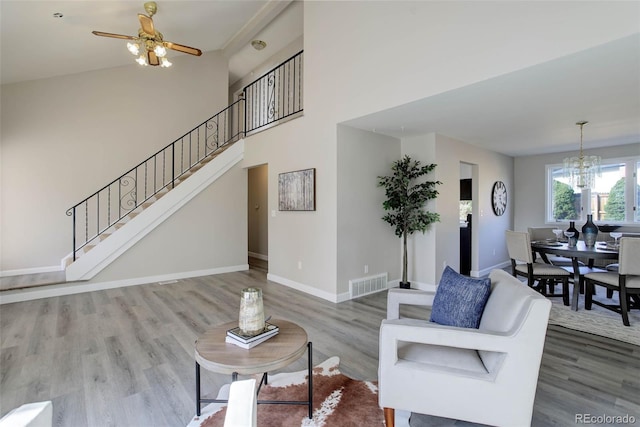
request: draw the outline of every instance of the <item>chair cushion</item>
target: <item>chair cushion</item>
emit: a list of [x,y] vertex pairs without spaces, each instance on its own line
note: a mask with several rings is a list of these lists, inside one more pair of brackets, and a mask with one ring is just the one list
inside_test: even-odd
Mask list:
[[484,375],[488,372],[476,350],[415,343],[409,343],[400,341],[398,344],[398,357],[399,361],[408,361],[430,366],[436,368],[445,368],[450,370],[459,374],[467,373]]
[[[547,258],[552,265],[557,266],[572,266],[572,259],[570,258],[559,256],[551,255],[547,255]],[[585,266],[584,262],[580,261],[578,261],[578,265],[581,266]]]
[[[614,287],[618,287],[619,283],[619,273],[611,271],[607,271],[605,272],[599,272],[589,273],[585,275],[585,278],[598,282],[607,284]],[[640,276],[631,275],[627,275],[625,286],[628,289],[633,289],[640,288]]]
[[[536,276],[570,276],[570,273],[560,267],[549,264],[533,263],[533,274]],[[526,275],[528,272],[527,264],[517,264],[515,270]]]
[[431,313],[431,321],[442,325],[471,328],[478,328],[483,311],[491,290],[491,282],[489,278],[477,279],[464,276],[459,274],[448,266],[443,273],[435,295]]

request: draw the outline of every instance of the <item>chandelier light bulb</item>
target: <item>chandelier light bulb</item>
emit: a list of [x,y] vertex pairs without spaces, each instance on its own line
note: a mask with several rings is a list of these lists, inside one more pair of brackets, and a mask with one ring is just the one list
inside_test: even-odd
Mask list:
[[140,47],[138,43],[134,43],[128,42],[127,45],[127,49],[134,55],[138,55],[139,53],[139,47]]
[[143,66],[147,66],[148,65],[146,57],[144,55],[140,55],[136,60],[137,63]]
[[157,56],[161,58],[164,58],[167,52],[166,48],[163,46],[159,44],[155,46],[154,51]]

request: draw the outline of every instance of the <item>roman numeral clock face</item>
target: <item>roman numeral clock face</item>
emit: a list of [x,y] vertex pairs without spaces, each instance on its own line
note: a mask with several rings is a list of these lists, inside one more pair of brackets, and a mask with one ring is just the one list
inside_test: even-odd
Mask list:
[[496,181],[493,187],[492,192],[492,205],[495,215],[499,216],[503,215],[506,209],[507,203],[507,192],[505,184],[501,181]]

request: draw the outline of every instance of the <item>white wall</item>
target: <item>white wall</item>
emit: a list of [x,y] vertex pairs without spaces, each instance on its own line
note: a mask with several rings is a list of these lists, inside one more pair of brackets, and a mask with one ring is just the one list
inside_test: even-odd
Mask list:
[[[324,141],[335,141],[335,127],[321,130],[326,134],[311,135],[308,130],[320,128],[317,123],[312,123],[305,110],[305,116],[251,136],[245,140],[245,151],[244,168],[266,163],[269,167],[268,191],[269,195],[269,278],[327,299],[332,300],[336,294],[336,162],[336,145],[328,143],[313,144],[317,136]],[[298,170],[316,167],[316,211],[285,212],[278,211],[278,174]]]
[[121,256],[94,277],[88,283],[114,282],[155,277],[189,277],[201,275],[205,272],[230,267],[246,268],[247,260],[247,171],[237,165],[233,167]]
[[[437,2],[394,1],[364,2],[304,2],[305,93],[304,117],[247,138],[244,167],[269,163],[269,209],[277,213],[269,222],[270,277],[330,299],[338,293],[338,186],[338,123],[470,84],[566,55],[637,32],[638,2]],[[11,89],[8,99],[2,87],[3,249],[10,254],[2,269],[55,264],[62,254],[69,252],[65,230],[53,235],[45,254],[32,243],[52,230],[66,229],[65,209],[97,188],[93,181],[101,183],[113,177],[113,171],[103,171],[95,158],[126,164],[119,154],[139,147],[147,130],[162,139],[158,146],[187,129],[182,111],[217,110],[210,106],[224,97],[202,95],[203,91],[217,91],[217,83],[227,78],[202,69],[205,62],[197,62],[186,78],[166,82],[163,91],[140,91],[140,87],[153,87],[154,77],[140,74],[136,68],[117,69],[64,77],[50,82],[25,84],[24,89]],[[316,212],[277,212],[277,175],[281,172],[316,167]],[[449,165],[459,176],[459,162],[478,163],[475,159],[461,159],[458,152],[444,152],[433,136],[439,172]],[[482,178],[478,184],[480,208],[490,215],[490,201],[485,198],[495,177],[504,172],[503,167],[492,176]],[[501,256],[497,247],[497,255],[475,254],[472,267],[481,269]],[[474,241],[507,226],[490,222],[486,228],[475,227]],[[159,118],[160,130],[143,122],[139,112],[150,110]],[[42,176],[19,171],[26,159],[36,157],[35,170],[44,171]],[[81,170],[72,173],[57,165],[52,174],[47,158],[55,165],[72,164]],[[73,194],[64,194],[58,205],[49,195],[73,187]],[[133,140],[121,141],[113,123],[125,129]],[[438,257],[447,240],[447,230],[436,241]],[[454,255],[442,251],[447,258],[426,260],[440,270],[443,261]],[[8,181],[25,183],[20,192],[9,190]],[[41,220],[38,207],[45,206],[54,213]],[[20,114],[4,114],[16,99]],[[182,74],[177,58],[170,72]],[[75,127],[66,126],[72,116]],[[69,152],[81,153],[69,160]],[[24,224],[37,224],[34,231]],[[51,223],[44,229],[39,222]],[[133,158],[145,157],[139,152]]]
[[[557,153],[533,156],[516,157],[514,162],[515,174],[515,214],[514,229],[521,231],[526,231],[528,227],[549,226],[545,221],[546,192],[546,164],[562,164],[564,158],[576,155],[576,151]],[[640,156],[640,143],[627,145],[587,150],[585,154],[601,156],[603,160],[621,158],[632,156]]]
[[[473,178],[472,258],[471,276],[481,276],[509,260],[504,237],[504,231],[512,227],[514,215],[514,173],[513,158],[497,153],[441,135],[436,135],[436,152],[435,161],[438,165],[436,172],[437,179],[443,183],[439,188],[440,194],[436,201],[437,211],[443,219],[438,225],[436,243],[437,250],[435,263],[438,281],[445,264],[459,268],[459,194],[460,162],[476,165],[477,173]],[[507,210],[502,216],[497,216],[493,213],[491,194],[493,185],[497,180],[505,182],[508,197]]]
[[71,251],[71,219],[65,215],[66,210],[226,106],[228,86],[227,60],[218,52],[207,52],[202,57],[178,56],[171,68],[128,66],[1,86],[2,211],[1,271],[26,270],[60,265],[60,260]]
[[[348,269],[361,269],[358,265],[338,269],[338,188],[345,183],[338,181],[338,123],[450,90],[566,55],[637,32],[638,4],[621,2],[412,2],[392,1],[370,2],[304,2],[304,96],[304,117],[247,138],[244,166],[269,163],[269,209],[277,209],[277,173],[312,167],[317,169],[317,210],[313,212],[289,213],[278,212],[270,219],[269,236],[270,278],[333,299],[342,288]],[[493,221],[489,197],[491,186],[498,176],[510,176],[506,160],[497,160],[489,157],[484,163],[499,163],[500,169],[482,177],[478,185],[480,208],[486,220],[475,227],[473,239],[493,239],[511,225],[511,215]],[[459,162],[478,163],[479,161],[445,149],[445,154],[437,153],[436,162],[455,171],[456,199],[450,212],[457,221]],[[477,273],[506,259],[506,249],[497,245],[495,256],[492,250],[473,254],[472,267]],[[459,257],[439,247],[448,243],[450,231],[445,231],[436,242],[439,258],[425,261],[438,266],[433,275],[438,275],[443,261]],[[511,180],[506,182],[511,196],[513,185]]]
[[[338,265],[337,294],[343,294],[349,291],[348,280],[386,273],[390,281],[400,279],[401,240],[394,235],[394,229],[381,219],[385,212],[382,205],[385,199],[384,189],[378,186],[378,176],[390,175],[392,163],[401,158],[401,145],[399,140],[370,132],[364,131],[341,125],[338,129],[338,180],[340,184],[337,189],[338,210],[337,215],[337,255]],[[368,272],[364,271],[364,265],[368,265]]]
[[257,66],[251,73],[231,85],[229,89],[229,99],[230,103],[234,102],[237,98],[237,94],[246,86],[252,83],[274,68],[298,53],[303,50],[303,36],[296,39],[272,56],[266,61]]
[[306,101],[322,103],[329,113],[340,121],[365,115],[517,70],[566,55],[638,32],[638,17],[640,6],[638,2],[583,1],[577,2],[501,1],[383,1],[357,2],[318,1],[305,3],[305,80],[312,83],[305,93]]

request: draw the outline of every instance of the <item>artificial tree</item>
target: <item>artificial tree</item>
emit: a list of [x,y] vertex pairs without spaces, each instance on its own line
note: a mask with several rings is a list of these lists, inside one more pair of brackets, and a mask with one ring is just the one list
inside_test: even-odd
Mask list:
[[427,211],[425,207],[426,201],[437,198],[438,192],[435,188],[441,181],[424,181],[420,183],[415,183],[419,178],[435,170],[436,164],[421,166],[420,161],[413,161],[408,155],[400,160],[394,162],[392,166],[393,175],[387,176],[378,176],[378,187],[384,187],[387,199],[383,203],[383,208],[388,212],[382,219],[395,228],[395,234],[403,239],[403,259],[402,278],[400,284],[400,288],[410,288],[410,283],[407,279],[407,236],[419,231],[424,233],[432,223],[439,221],[439,214]]

